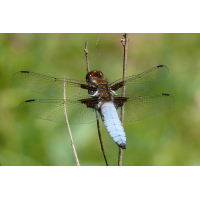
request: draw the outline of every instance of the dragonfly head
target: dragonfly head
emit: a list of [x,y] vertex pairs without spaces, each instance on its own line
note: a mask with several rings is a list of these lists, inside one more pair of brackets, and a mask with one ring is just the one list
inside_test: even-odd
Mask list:
[[107,81],[107,79],[105,79],[103,73],[100,71],[93,71],[89,72],[86,76],[86,81],[89,83],[95,83],[93,84],[101,83]]

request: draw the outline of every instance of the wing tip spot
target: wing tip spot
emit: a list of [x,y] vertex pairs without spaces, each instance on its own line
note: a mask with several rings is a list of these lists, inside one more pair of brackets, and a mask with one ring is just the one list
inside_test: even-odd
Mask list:
[[170,94],[162,93],[163,96],[170,96]]
[[22,73],[30,73],[30,71],[19,71]]
[[31,99],[26,101],[24,102],[32,102],[37,100],[35,99]]
[[166,66],[164,65],[158,65],[157,68],[164,67]]

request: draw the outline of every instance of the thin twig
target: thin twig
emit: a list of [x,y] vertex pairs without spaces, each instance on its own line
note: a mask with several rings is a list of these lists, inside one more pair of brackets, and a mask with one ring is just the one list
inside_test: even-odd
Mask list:
[[63,84],[64,91],[62,92],[64,93],[63,96],[64,100],[63,98],[64,104],[64,113],[68,129],[71,142],[72,147],[74,154],[77,165],[77,166],[81,166],[80,165],[77,154],[73,140],[72,134],[71,131],[69,124],[68,118],[67,115],[66,103],[66,99],[65,84],[65,76],[63,80],[64,83]]
[[102,141],[100,128],[98,115],[98,111],[99,110],[95,109],[97,121],[97,126],[99,138],[102,152],[107,166],[108,166],[108,162],[106,157],[103,145],[103,141]]
[[[123,34],[123,36],[121,40],[121,42],[124,48],[124,52],[123,65],[123,79],[124,83],[125,83],[126,71],[127,62],[127,58],[128,42],[128,34],[126,33],[127,34]],[[121,166],[122,166],[122,157],[123,149],[119,147],[118,165]],[[121,121],[123,125],[124,119],[124,106],[123,104],[121,111]],[[124,85],[122,88],[122,97],[125,97],[125,84]]]
[[[102,138],[101,135],[99,120],[98,113],[98,109],[95,109],[97,122],[97,126],[99,138],[102,152],[107,166],[108,166],[108,164],[104,149],[103,144]],[[88,44],[88,40],[86,40],[85,44],[85,48],[84,50],[86,58],[87,67],[86,71],[87,69],[87,73],[91,72],[90,71],[89,68],[89,64],[88,53],[89,53],[87,48]]]
[[89,71],[89,66],[88,53],[89,53],[87,48],[88,42],[88,40],[86,40],[85,45],[85,49],[84,50],[86,59],[87,69],[86,68],[87,72],[88,74],[90,70]]

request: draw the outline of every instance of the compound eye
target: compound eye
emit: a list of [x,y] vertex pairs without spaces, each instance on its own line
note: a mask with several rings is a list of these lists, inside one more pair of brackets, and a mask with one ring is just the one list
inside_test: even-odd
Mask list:
[[103,79],[103,77],[104,77],[102,72],[100,71],[93,71],[89,72],[86,76],[86,81],[88,82],[92,82],[92,80],[94,80],[98,78],[99,79]]

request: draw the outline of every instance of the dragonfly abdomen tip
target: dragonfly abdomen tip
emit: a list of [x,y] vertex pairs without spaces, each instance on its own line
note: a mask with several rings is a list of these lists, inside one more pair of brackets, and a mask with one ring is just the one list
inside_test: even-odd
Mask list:
[[123,143],[121,145],[120,143],[120,147],[123,149],[126,149],[126,145],[127,144]]

